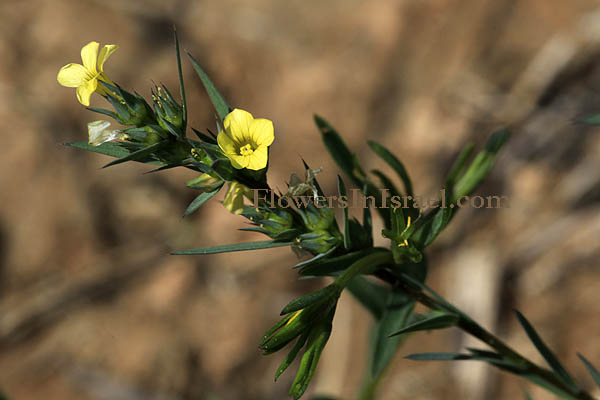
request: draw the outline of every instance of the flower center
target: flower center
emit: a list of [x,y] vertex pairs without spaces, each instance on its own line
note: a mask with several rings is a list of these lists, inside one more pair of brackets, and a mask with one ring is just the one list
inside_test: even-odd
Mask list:
[[249,155],[253,154],[254,150],[252,148],[251,144],[248,143],[240,148],[240,154],[243,156],[249,156]]

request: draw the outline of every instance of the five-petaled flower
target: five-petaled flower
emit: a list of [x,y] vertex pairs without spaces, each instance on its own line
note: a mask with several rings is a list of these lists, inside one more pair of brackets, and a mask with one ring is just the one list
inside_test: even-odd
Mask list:
[[233,167],[237,169],[247,168],[253,170],[259,170],[266,167],[268,158],[268,148],[274,140],[274,130],[272,121],[262,118],[254,119],[252,115],[248,112],[240,109],[235,109],[224,118],[224,130],[219,133],[217,138],[219,146],[223,152],[230,160]]
[[104,63],[109,57],[119,46],[113,45],[104,45],[98,57],[99,42],[92,41],[83,47],[81,51],[81,56],[83,64],[71,63],[64,66],[59,70],[57,79],[60,84],[67,87],[73,87],[77,88],[76,92],[79,102],[86,106],[90,106],[90,97],[92,93],[96,91],[102,95],[108,91],[97,81],[99,80],[113,84],[104,73],[103,68]]

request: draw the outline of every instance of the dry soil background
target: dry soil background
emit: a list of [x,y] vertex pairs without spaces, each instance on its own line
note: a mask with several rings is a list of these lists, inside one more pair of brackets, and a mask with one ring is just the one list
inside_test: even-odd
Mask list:
[[[261,357],[256,343],[290,299],[326,283],[296,281],[293,254],[286,249],[198,258],[168,257],[170,250],[258,239],[235,229],[245,224],[213,201],[189,219],[180,216],[195,194],[182,184],[194,176],[183,170],[143,176],[146,167],[127,164],[100,171],[107,158],[62,147],[64,141],[86,140],[86,122],[99,118],[77,104],[74,91],[58,86],[55,73],[66,63],[79,61],[79,49],[90,40],[121,45],[105,67],[112,79],[147,96],[154,81],[177,88],[171,27],[176,23],[184,46],[204,65],[231,104],[275,121],[276,141],[272,148],[270,182],[281,188],[291,172],[301,172],[300,156],[325,170],[320,180],[332,192],[337,171],[328,159],[311,118],[315,111],[333,122],[368,167],[383,167],[364,145],[366,139],[376,139],[393,149],[405,161],[419,194],[433,196],[455,154],[469,139],[480,145],[492,130],[511,123],[514,135],[481,193],[510,195],[512,207],[498,210],[463,210],[430,251],[430,284],[524,353],[539,360],[511,313],[513,307],[526,314],[579,379],[591,388],[591,381],[575,356],[578,351],[600,364],[600,269],[600,130],[571,124],[573,117],[600,110],[600,3],[590,0],[511,0],[283,1],[1,0],[0,7],[0,119],[2,127],[0,169],[0,386],[13,400],[34,400],[283,399],[293,375],[290,371],[275,385],[271,379],[282,355]],[[537,400],[553,397],[515,378],[475,364],[418,363],[397,357],[382,385],[379,399],[519,399],[525,386]],[[370,318],[349,296],[344,296],[334,323],[334,332],[309,394],[324,393],[351,399],[360,381]],[[455,351],[472,343],[456,330],[413,336],[400,352]],[[213,113],[188,63],[185,68],[193,127],[213,127]],[[103,106],[98,95],[92,105]]]

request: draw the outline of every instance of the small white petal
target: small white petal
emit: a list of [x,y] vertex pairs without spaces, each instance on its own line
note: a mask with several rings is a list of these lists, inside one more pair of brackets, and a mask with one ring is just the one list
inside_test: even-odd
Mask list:
[[106,142],[122,139],[125,135],[118,130],[112,130],[106,129],[110,126],[110,122],[102,120],[99,120],[88,123],[88,132],[89,138],[88,143],[94,146],[98,146]]

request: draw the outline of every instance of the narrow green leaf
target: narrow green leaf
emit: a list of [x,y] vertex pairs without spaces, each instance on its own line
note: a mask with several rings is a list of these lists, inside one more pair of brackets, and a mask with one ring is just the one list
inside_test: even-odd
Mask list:
[[346,287],[355,298],[378,320],[381,318],[385,309],[388,295],[389,289],[385,287],[372,282],[361,276],[356,276]]
[[213,144],[214,144],[218,143],[211,137],[199,131],[194,128],[191,128],[192,130],[198,137],[201,141]]
[[407,297],[404,292],[389,291],[385,309],[380,320],[378,320],[373,329],[373,341],[371,365],[371,369],[372,379],[376,379],[381,375],[396,353],[398,347],[402,340],[402,336],[389,337],[392,333],[401,329],[408,324],[414,308],[415,302]]
[[477,155],[464,174],[454,185],[452,202],[455,202],[459,197],[470,194],[483,180],[489,173],[494,165],[499,151],[509,138],[509,132],[505,129],[492,133],[489,139],[484,150]]
[[93,146],[85,142],[70,142],[63,145],[67,146],[72,147],[89,151],[117,158],[124,157],[131,153],[127,149],[115,143],[106,142],[98,146]]
[[175,164],[172,164],[164,165],[160,167],[156,168],[146,172],[143,173],[145,174],[149,174],[159,172],[166,170],[171,169],[182,166],[185,164],[179,163]]
[[[368,249],[362,250],[349,253],[336,257],[322,259],[314,263],[306,265],[300,268],[299,273],[301,275],[306,275],[321,276],[328,275],[342,271],[358,260],[376,251],[388,251],[381,248],[370,248]],[[309,239],[312,236],[304,235],[302,237],[308,236]],[[316,238],[320,237],[317,233]]]
[[440,361],[463,360],[471,360],[473,356],[466,354],[446,352],[430,352],[428,353],[421,353],[406,355],[404,358],[417,361]]
[[368,144],[371,149],[389,165],[391,166],[398,175],[404,184],[406,194],[413,197],[413,190],[412,183],[406,170],[404,166],[400,160],[392,153],[386,148],[382,145],[376,142],[372,141],[368,141]]
[[399,335],[405,333],[426,330],[432,330],[443,329],[454,326],[457,324],[460,319],[459,315],[444,312],[434,311],[426,317],[426,318],[415,323],[407,326],[390,335],[390,336],[394,336]]
[[401,195],[401,193],[397,188],[390,178],[381,171],[376,169],[372,170],[371,169],[371,173],[376,176],[380,180],[383,187],[390,190],[390,194],[393,196],[397,196]]
[[325,120],[316,114],[314,120],[322,135],[323,140],[327,149],[334,160],[347,176],[351,177],[356,183],[356,174],[355,167],[353,162],[354,156],[352,152],[348,148],[341,137],[333,127]]
[[196,72],[200,78],[219,117],[223,121],[228,114],[229,114],[231,110],[229,106],[225,100],[215,87],[213,83],[205,72],[200,66],[194,58],[188,52],[188,55]]
[[321,253],[307,260],[297,263],[293,268],[292,266],[293,269],[302,268],[309,266],[322,261],[330,255],[336,250],[336,248],[332,248],[325,253]]
[[223,185],[219,185],[218,187],[211,191],[202,193],[193,200],[185,211],[183,216],[185,217],[191,214],[201,207],[205,203],[213,197],[219,192]]
[[295,359],[298,353],[304,345],[308,337],[309,330],[303,334],[298,339],[291,350],[276,371],[274,380],[277,381],[280,376],[289,366]]
[[578,356],[586,367],[588,371],[592,377],[597,386],[600,388],[600,372],[582,355],[578,353]]
[[431,210],[432,217],[428,219],[426,223],[415,225],[419,226],[411,236],[411,238],[417,247],[422,248],[429,246],[448,224],[456,211],[459,209],[455,207],[451,207],[451,191],[443,190],[445,198],[440,201],[437,208]]
[[[366,233],[368,234],[370,246],[371,248],[373,245],[373,231],[372,216],[371,212],[370,207],[367,207],[363,208],[363,227]],[[363,195],[367,189],[365,184],[363,187]]]
[[579,390],[578,386],[574,380],[565,369],[551,350],[547,346],[526,318],[518,311],[514,310],[515,313],[520,323],[528,336],[536,348],[544,358],[552,369],[561,379],[568,386],[575,390]]
[[299,369],[290,389],[289,394],[294,400],[298,400],[306,390],[313,376],[324,348],[330,336],[331,330],[331,321],[333,317],[334,310],[332,310],[330,316],[326,318],[326,322],[323,322],[321,326],[312,328],[307,341],[307,349],[302,358]]
[[105,115],[106,115],[116,120],[117,119],[117,115],[115,112],[108,110],[99,108],[89,107],[85,107],[89,110],[93,112],[99,113]]
[[180,93],[182,104],[182,109],[183,113],[182,118],[182,129],[185,135],[187,124],[187,106],[186,95],[183,76],[181,58],[179,42],[177,32],[175,28],[174,32],[176,53],[178,73],[180,88]]
[[[315,114],[314,119],[316,124],[322,135],[322,139],[328,151],[331,155],[333,159],[340,168],[352,181],[356,185],[361,188],[365,188],[364,192],[368,196],[372,196],[380,206],[382,199],[381,193],[375,185],[368,180],[366,175],[361,167],[355,154],[350,151],[339,134],[326,120]],[[375,207],[387,226],[389,223],[389,208]]]
[[445,187],[452,189],[454,186],[456,180],[460,178],[463,174],[465,170],[468,157],[472,154],[474,146],[473,144],[468,144],[462,149],[450,170],[446,179],[446,183]]
[[113,161],[106,164],[101,168],[106,168],[112,166],[128,161],[135,161],[144,160],[148,158],[151,154],[165,146],[165,142],[162,141],[149,146],[133,152],[125,156]]
[[241,251],[265,249],[279,247],[290,246],[294,243],[290,242],[280,242],[269,240],[267,241],[262,241],[215,246],[204,248],[200,248],[181,251],[170,253],[173,255],[204,255],[221,253]]
[[316,303],[323,301],[339,296],[339,293],[337,287],[333,285],[329,285],[316,291],[305,295],[295,299],[291,301],[285,306],[280,315],[284,315],[300,310],[309,306]]
[[[349,223],[348,218],[348,214],[349,212],[348,207],[344,207],[343,212],[343,228],[344,234],[343,241],[345,249],[348,250],[352,247],[352,243],[350,235]],[[341,177],[338,174],[337,178],[338,190],[338,194],[341,198],[342,196],[347,197],[347,192],[346,187]]]
[[409,275],[404,273],[401,273],[396,275],[401,279],[410,284],[417,287],[421,290],[426,292],[432,296],[438,302],[440,306],[444,307],[449,313],[453,313],[462,317],[463,318],[470,318],[461,311],[446,300],[440,295],[432,289],[427,286],[423,283]]

